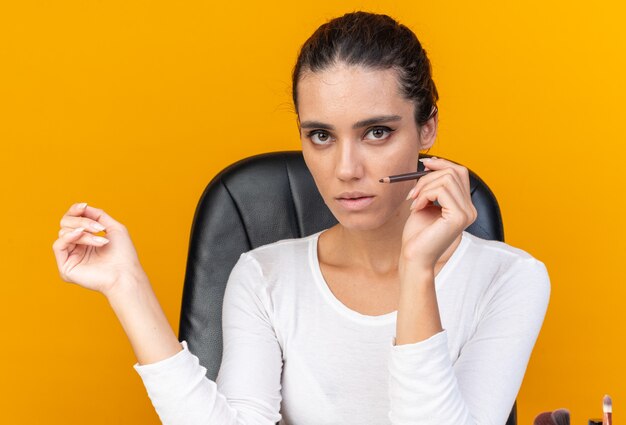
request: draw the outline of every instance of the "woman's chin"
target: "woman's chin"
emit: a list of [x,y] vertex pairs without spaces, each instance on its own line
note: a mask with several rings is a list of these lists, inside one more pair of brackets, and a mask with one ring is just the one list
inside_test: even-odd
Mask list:
[[396,209],[389,209],[373,211],[348,212],[342,211],[331,211],[336,219],[344,229],[355,231],[372,231],[385,228],[387,232],[393,233],[396,231],[402,232],[408,216],[410,212],[407,206],[402,204]]
[[342,214],[339,216],[335,215],[335,217],[345,229],[353,231],[370,231],[378,229],[384,225],[385,221],[380,217],[373,214]]

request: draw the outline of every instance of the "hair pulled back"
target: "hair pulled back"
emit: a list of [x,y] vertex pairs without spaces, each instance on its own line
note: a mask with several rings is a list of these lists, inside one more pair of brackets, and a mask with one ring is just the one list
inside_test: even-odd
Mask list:
[[374,69],[396,69],[401,93],[406,99],[413,101],[415,105],[415,120],[418,125],[425,123],[435,112],[438,93],[431,75],[431,64],[416,35],[408,28],[387,15],[358,11],[333,19],[319,27],[302,46],[292,74],[292,92],[294,107],[298,112],[298,102],[297,85],[303,73],[308,71],[315,72],[323,70],[330,66],[343,62],[349,65],[359,65]]

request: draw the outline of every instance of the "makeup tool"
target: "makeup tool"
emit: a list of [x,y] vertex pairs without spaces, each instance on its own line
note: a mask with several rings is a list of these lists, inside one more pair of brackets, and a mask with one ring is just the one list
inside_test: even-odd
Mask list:
[[416,180],[425,175],[433,171],[434,170],[427,170],[423,171],[420,171],[390,176],[380,179],[379,182],[384,183],[391,183],[410,180]]
[[552,417],[556,425],[570,425],[570,413],[568,409],[561,408],[556,410],[552,413]]
[[551,412],[544,412],[539,414],[534,420],[533,425],[570,425],[570,413],[568,409],[561,408]]
[[533,425],[556,425],[556,423],[552,417],[552,412],[543,412],[536,416],[534,420]]
[[612,400],[610,396],[609,395],[605,395],[603,399],[603,420],[602,424],[605,425],[612,425]]

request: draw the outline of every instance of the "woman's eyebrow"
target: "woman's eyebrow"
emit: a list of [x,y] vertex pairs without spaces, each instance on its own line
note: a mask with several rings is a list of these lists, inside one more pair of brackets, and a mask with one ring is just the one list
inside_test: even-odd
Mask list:
[[398,121],[402,119],[402,117],[398,115],[384,115],[370,118],[357,122],[353,125],[353,129],[357,129],[362,127],[393,121]]
[[[398,115],[384,115],[370,118],[356,122],[351,128],[356,129],[363,127],[376,124],[393,121],[398,121],[402,119],[402,117]],[[316,121],[305,121],[300,124],[301,129],[319,128],[322,129],[335,130],[334,126],[322,122]]]
[[334,130],[334,126],[317,121],[305,121],[300,124],[300,128],[308,128],[306,129],[315,128],[319,128],[323,129]]

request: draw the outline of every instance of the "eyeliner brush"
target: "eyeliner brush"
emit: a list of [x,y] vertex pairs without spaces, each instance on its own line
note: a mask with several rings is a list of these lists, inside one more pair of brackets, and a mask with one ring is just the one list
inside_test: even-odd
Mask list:
[[416,180],[425,175],[433,171],[434,170],[427,170],[423,171],[420,171],[402,174],[385,177],[379,180],[379,182],[384,183],[391,183],[404,181],[411,180]]

